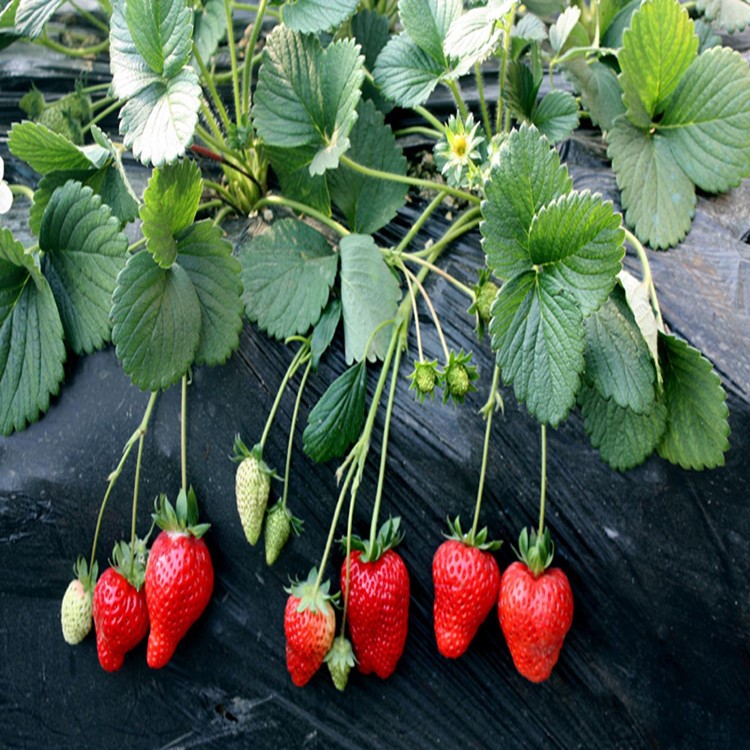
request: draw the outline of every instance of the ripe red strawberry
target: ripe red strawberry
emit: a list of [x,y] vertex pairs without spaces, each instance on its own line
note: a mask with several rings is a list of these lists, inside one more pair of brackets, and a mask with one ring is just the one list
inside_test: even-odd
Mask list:
[[498,606],[499,621],[517,670],[530,681],[537,683],[546,680],[557,662],[564,639],[572,623],[574,606],[571,588],[566,575],[558,568],[548,569],[555,551],[547,530],[539,537],[532,531],[530,542],[525,528],[519,540],[519,550],[522,561],[512,563],[504,572],[501,579]]
[[408,572],[402,558],[392,549],[401,539],[398,530],[400,520],[396,518],[388,521],[381,529],[374,545],[357,540],[353,542],[354,549],[350,556],[350,582],[348,588],[346,582],[346,559],[342,565],[341,576],[341,586],[345,599],[348,591],[348,620],[350,633],[358,668],[364,674],[375,673],[383,679],[389,677],[394,671],[404,649],[408,628],[410,585]]
[[104,671],[113,672],[119,670],[123,664],[125,654],[136,646],[146,635],[150,623],[143,586],[144,572],[145,545],[139,540],[134,558],[128,543],[122,542],[114,547],[111,566],[100,576],[94,589],[93,612],[99,661]]
[[333,644],[335,627],[335,613],[331,605],[329,593],[330,581],[317,586],[317,570],[313,568],[305,582],[293,584],[288,591],[290,595],[287,601],[284,618],[284,627],[286,639],[286,656],[287,668],[295,685],[301,687],[306,684],[320,667]]
[[434,605],[434,626],[438,649],[442,655],[448,658],[457,658],[467,650],[478,629],[497,602],[500,579],[499,569],[492,552],[500,547],[500,542],[486,542],[487,528],[475,535],[462,533],[459,518],[455,522],[449,525],[452,534],[438,549],[433,557],[432,571],[435,594]]
[[145,590],[151,624],[147,650],[147,662],[150,667],[158,669],[166,665],[172,656],[178,644],[190,627],[200,616],[210,601],[213,589],[214,575],[210,554],[202,537],[210,524],[197,524],[198,514],[197,500],[191,487],[188,493],[181,489],[174,509],[163,494],[153,518],[162,531],[152,545],[145,576]]

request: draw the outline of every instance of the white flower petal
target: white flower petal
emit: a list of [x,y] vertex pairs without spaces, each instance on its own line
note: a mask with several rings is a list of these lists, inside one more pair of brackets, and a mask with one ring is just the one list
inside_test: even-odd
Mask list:
[[5,214],[10,210],[13,200],[13,195],[8,185],[4,182],[0,182],[0,214]]
[[3,159],[0,155],[0,181],[2,181],[4,173],[4,164]]

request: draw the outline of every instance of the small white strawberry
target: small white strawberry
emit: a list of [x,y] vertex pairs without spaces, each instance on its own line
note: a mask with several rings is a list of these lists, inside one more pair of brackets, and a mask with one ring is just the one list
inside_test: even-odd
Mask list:
[[251,545],[255,545],[260,537],[265,513],[270,491],[271,478],[273,471],[263,462],[261,446],[257,445],[250,451],[238,435],[235,441],[235,460],[240,462],[236,474],[236,497],[238,512],[246,538]]
[[92,609],[93,591],[99,568],[95,562],[89,575],[87,562],[82,556],[74,567],[77,577],[70,582],[62,600],[61,611],[61,623],[64,640],[71,645],[75,645],[81,642],[90,632],[92,625]]

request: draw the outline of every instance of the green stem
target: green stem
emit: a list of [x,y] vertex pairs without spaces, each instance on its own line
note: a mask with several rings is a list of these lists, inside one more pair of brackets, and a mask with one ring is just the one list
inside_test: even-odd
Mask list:
[[479,197],[465,191],[442,184],[439,185],[432,181],[415,178],[370,168],[360,164],[354,161],[346,155],[342,155],[339,162],[360,173],[373,178],[396,182],[422,188],[426,190],[442,192],[478,205],[482,202]]
[[484,440],[483,454],[474,517],[470,537],[473,542],[477,534],[484,489],[488,459],[491,429],[496,406],[496,394],[499,382],[500,369],[496,364],[493,371],[493,378],[488,400],[483,411],[485,411],[486,425]]
[[70,48],[53,41],[46,36],[42,36],[37,42],[47,48],[72,58],[81,58],[93,56],[105,51],[109,49],[109,41],[108,39],[96,45],[86,47]]
[[373,547],[377,537],[378,521],[383,490],[387,457],[387,451],[392,414],[395,397],[397,380],[403,348],[400,344],[405,330],[403,325],[394,330],[393,338],[396,342],[395,356],[392,369],[390,389],[386,410],[383,431],[378,482],[372,515],[370,531],[370,546]]
[[130,546],[131,550],[130,573],[131,581],[133,576],[135,561],[137,515],[140,475],[142,460],[143,448],[145,433],[141,433],[138,443],[138,447],[134,480],[132,510],[131,525],[131,539]]
[[26,198],[32,203],[34,199],[34,190],[33,190],[27,186],[19,184],[11,184],[7,186],[10,188],[12,194],[16,196],[21,196]]
[[249,110],[250,104],[250,93],[253,71],[253,53],[258,40],[262,25],[262,21],[266,10],[267,0],[260,0],[249,41],[245,53],[245,60],[242,77],[242,93],[243,111]]
[[[418,287],[421,294],[427,305],[434,322],[443,351],[446,364],[450,361],[450,353],[437,313],[429,295],[423,285],[419,277],[415,276],[401,261],[400,268],[404,273],[410,275],[412,279]],[[422,270],[430,270],[426,268]]]
[[453,95],[462,118],[465,121],[468,115],[468,110],[464,102],[457,83],[454,79],[448,79],[446,82],[448,87]]
[[282,507],[286,510],[288,493],[292,453],[295,430],[300,406],[307,380],[312,368],[312,360],[309,360],[304,372],[299,386],[291,421],[287,450],[284,480],[284,486],[282,498]]
[[209,92],[222,120],[225,130],[229,130],[230,119],[226,109],[216,87],[212,76],[201,57],[195,44],[193,46],[193,52],[199,67],[203,81]]
[[420,216],[394,250],[394,254],[401,254],[408,246],[421,229],[432,214],[442,203],[445,198],[445,192],[440,192],[424,210]]
[[461,292],[467,296],[472,300],[474,300],[475,295],[473,290],[442,269],[417,255],[407,253],[403,253],[402,256],[405,261],[415,263],[427,268],[445,279]]
[[350,499],[349,513],[347,522],[345,567],[345,578],[343,590],[347,593],[344,597],[344,603],[342,615],[341,630],[341,639],[345,638],[346,626],[347,617],[351,575],[351,553],[353,526],[353,521],[356,497],[356,494],[353,493]]
[[405,274],[404,278],[406,279],[409,297],[410,299],[414,321],[415,330],[418,354],[418,360],[420,363],[424,362],[424,357],[421,336],[421,327],[418,315],[416,297],[411,279],[409,275]]
[[648,289],[652,308],[657,320],[657,325],[659,330],[664,331],[664,324],[651,269],[646,250],[642,244],[634,234],[627,229],[624,229],[626,239],[635,249],[642,267],[643,275],[642,283]]
[[297,352],[292,360],[278,389],[275,399],[268,417],[259,443],[262,451],[264,447],[277,412],[284,392],[289,382],[301,365],[309,350],[309,340],[306,340]]
[[89,570],[92,570],[95,561],[98,542],[103,517],[112,491],[121,473],[135,443],[141,439],[142,435],[145,435],[150,418],[158,395],[158,391],[152,392],[143,417],[138,427],[130,437],[125,445],[121,459],[114,471],[108,477],[109,483],[101,505],[97,520],[90,559]]
[[91,13],[80,7],[77,3],[70,0],[70,4],[80,16],[84,18],[93,26],[108,36],[110,32],[109,26]]
[[116,100],[111,97],[105,97],[91,103],[91,111],[95,112],[99,110],[103,107],[108,106]]
[[542,536],[544,528],[546,497],[547,473],[547,441],[546,424],[541,424],[541,477],[540,500],[540,511],[538,531],[538,537]]
[[445,125],[435,116],[423,106],[414,107],[414,111],[418,114],[425,120],[433,126],[436,130],[442,134],[445,133]]
[[220,195],[229,205],[233,206],[236,211],[241,214],[244,212],[234,203],[234,198],[230,192],[224,187],[214,181],[204,179],[204,187],[211,189]]
[[218,199],[214,199],[200,204],[197,209],[196,214],[212,210],[214,208],[220,207],[224,205],[223,201]]
[[242,104],[240,93],[240,77],[237,58],[234,35],[233,17],[231,7],[231,0],[224,0],[225,11],[227,27],[227,40],[230,57],[232,76],[232,81],[235,109],[235,120],[238,126],[241,124]]
[[145,245],[147,241],[147,239],[145,236],[130,245],[127,251],[131,253],[137,250],[141,247]]
[[182,377],[181,400],[181,473],[182,489],[187,492],[187,425],[186,421],[187,415],[187,373]]
[[235,211],[234,207],[228,206],[224,206],[217,214],[214,220],[214,225],[220,226],[223,221],[227,216]]
[[[234,3],[234,8],[237,10],[241,10],[249,12],[258,13],[259,9],[259,5],[250,4],[246,3],[241,3],[237,2],[239,3]],[[279,12],[269,8],[265,9],[265,14],[275,19],[280,19],[280,14]]]
[[82,130],[84,133],[89,131],[93,125],[98,123],[112,113],[118,110],[122,105],[122,100],[117,100],[112,104],[103,110],[90,120]]
[[491,120],[488,107],[486,100],[484,88],[484,81],[480,66],[477,62],[474,67],[475,78],[477,86],[483,125],[487,138],[491,138],[492,134],[492,129]]
[[201,97],[200,106],[202,114],[209,127],[214,139],[216,143],[222,143],[224,139],[220,126],[204,97]]
[[505,85],[510,48],[511,36],[507,23],[503,31],[503,37],[502,54],[498,80],[498,97],[496,119],[496,132],[500,132],[503,127],[503,96]]
[[432,128],[421,126],[413,126],[394,131],[394,137],[399,138],[411,135],[423,135],[437,140],[442,137],[442,133]]
[[290,208],[298,213],[309,216],[321,222],[336,232],[343,237],[350,234],[349,230],[339,223],[324,214],[305,204],[277,195],[268,195],[257,202],[254,208],[258,210],[265,206],[284,206]]

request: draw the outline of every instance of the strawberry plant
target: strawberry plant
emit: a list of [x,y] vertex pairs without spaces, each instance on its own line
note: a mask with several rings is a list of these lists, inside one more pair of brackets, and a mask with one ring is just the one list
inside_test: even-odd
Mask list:
[[[123,370],[136,387],[151,394],[142,422],[127,444],[102,502],[91,557],[63,601],[63,630],[69,643],[84,638],[102,513],[130,452],[138,444],[130,546],[122,542],[92,596],[101,666],[114,671],[150,627],[147,664],[161,668],[210,601],[214,572],[187,472],[187,391],[192,369],[224,364],[238,347],[244,317],[267,337],[296,348],[263,428],[246,424],[235,442],[238,527],[252,546],[264,535],[266,562],[273,565],[301,523],[286,506],[300,407],[310,405],[301,443],[311,462],[341,461],[335,473],[339,488],[321,557],[304,583],[291,586],[286,608],[287,665],[295,685],[305,685],[326,660],[337,688],[344,689],[352,666],[385,679],[395,671],[407,643],[410,577],[396,546],[409,519],[379,521],[398,382],[409,377],[414,396],[460,407],[485,392],[485,436],[473,525],[465,535],[457,518],[433,561],[435,630],[439,653],[452,658],[462,655],[499,597],[500,622],[517,669],[533,682],[548,679],[572,620],[573,596],[564,572],[551,568],[553,545],[545,523],[547,434],[578,408],[592,445],[615,471],[630,470],[654,454],[687,470],[720,467],[729,448],[726,394],[709,360],[669,329],[662,315],[648,252],[677,245],[690,229],[698,190],[724,193],[750,174],[750,70],[740,54],[721,46],[700,13],[732,30],[748,23],[741,10],[700,2],[693,16],[676,0],[571,5],[490,0],[465,8],[462,0],[290,0],[247,7],[232,0],[103,0],[90,20],[100,37],[96,43],[69,47],[52,38],[47,30],[58,0],[22,0],[2,8],[0,45],[21,37],[70,56],[108,55],[111,83],[78,87],[53,105],[33,89],[23,99],[28,119],[12,125],[7,148],[40,175],[35,188],[0,182],[0,211],[12,200],[29,200],[28,229],[38,241],[27,246],[0,228],[0,429],[7,435],[38,419],[61,388],[67,351],[81,356],[112,343]],[[539,525],[522,533],[517,562],[500,577],[488,531],[478,527],[500,387],[508,387],[540,426],[541,457]],[[163,494],[154,519],[162,529],[148,557],[136,534],[139,478],[145,435],[158,393],[181,383],[181,489],[174,509]],[[597,125],[619,188],[624,217],[600,194],[577,189],[555,145],[571,137],[583,118]],[[425,279],[439,275],[466,296],[467,321],[496,359],[491,376],[478,371],[473,352],[451,347]],[[354,536],[356,504],[379,420],[382,425],[377,479],[366,540]],[[469,232],[481,243],[485,262],[462,281],[444,269],[440,257]],[[282,478],[267,445],[283,398],[299,375]],[[339,637],[326,571],[347,499]],[[330,348],[342,346],[347,368],[329,383],[316,404],[305,402],[306,386]],[[124,634],[113,628],[99,586],[118,588],[117,600],[148,608]],[[408,199],[422,209],[412,227],[393,245],[386,240],[389,225]],[[126,151],[153,172],[141,197],[133,190],[122,159]],[[440,212],[450,219],[439,240],[420,249],[414,245],[420,229]],[[254,220],[254,230],[233,248],[221,226],[228,216]],[[436,87],[445,86],[456,106],[446,119],[430,108]],[[416,137],[426,167],[422,174],[402,147]],[[393,130],[393,107],[405,109],[416,124]],[[121,142],[100,127],[117,112]],[[639,279],[622,267],[628,249],[640,265]],[[477,91],[473,111],[461,90],[468,76]],[[487,60],[497,63],[497,90],[490,93]],[[426,319],[435,330],[436,352],[423,333]],[[282,497],[273,504],[274,480],[283,482]],[[251,23],[238,45],[239,21]]]

